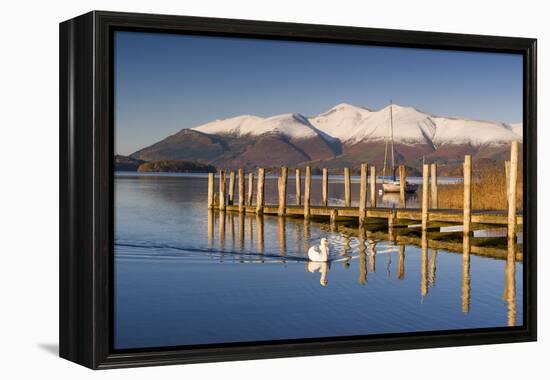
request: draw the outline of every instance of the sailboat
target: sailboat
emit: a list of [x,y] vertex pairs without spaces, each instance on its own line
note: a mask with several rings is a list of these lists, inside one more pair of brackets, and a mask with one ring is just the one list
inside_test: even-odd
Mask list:
[[[390,99],[390,121],[389,126],[388,135],[385,140],[385,152],[384,157],[383,178],[382,189],[384,193],[400,193],[400,181],[396,179],[395,170],[396,170],[395,163],[394,149],[393,130],[393,104]],[[386,176],[387,158],[388,152],[388,145],[390,145],[391,153],[391,176],[389,180]],[[405,193],[412,193],[416,191],[417,185],[405,181]]]

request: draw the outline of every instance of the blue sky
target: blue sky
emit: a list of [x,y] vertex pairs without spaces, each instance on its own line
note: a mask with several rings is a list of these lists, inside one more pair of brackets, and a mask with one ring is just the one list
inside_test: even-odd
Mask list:
[[520,123],[522,119],[522,56],[512,54],[446,51],[318,43],[144,33],[138,32],[115,32],[115,153],[130,154],[184,128],[196,126],[209,121],[244,114],[264,116],[293,112],[309,116],[324,112],[336,104],[344,102],[376,109],[386,106],[391,98],[397,104],[409,106],[437,115]]

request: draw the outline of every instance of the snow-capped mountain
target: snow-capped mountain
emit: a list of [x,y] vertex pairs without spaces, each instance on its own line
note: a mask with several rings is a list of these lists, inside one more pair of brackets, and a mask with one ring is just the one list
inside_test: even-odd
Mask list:
[[464,154],[476,154],[481,152],[483,157],[502,155],[505,147],[513,140],[522,140],[522,124],[508,124],[500,122],[471,120],[463,118],[439,116],[420,111],[414,108],[393,104],[376,111],[348,104],[342,103],[323,113],[308,118],[298,113],[290,113],[266,117],[243,115],[215,121],[191,128],[185,128],[176,134],[132,154],[133,158],[145,160],[195,160],[216,165],[251,167],[257,165],[289,165],[307,162],[321,162],[325,165],[333,164],[337,167],[360,160],[378,163],[384,142],[389,137],[390,115],[393,121],[393,137],[396,147],[398,161],[408,162],[432,155],[443,162],[454,162]]

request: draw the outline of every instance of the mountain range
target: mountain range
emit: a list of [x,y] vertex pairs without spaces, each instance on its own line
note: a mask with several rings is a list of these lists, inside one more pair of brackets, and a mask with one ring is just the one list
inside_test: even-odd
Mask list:
[[175,134],[131,154],[131,158],[145,161],[178,160],[196,161],[220,167],[252,169],[256,167],[296,166],[308,164],[315,168],[326,167],[331,168],[354,167],[363,162],[381,165],[384,159],[385,142],[389,135],[390,116],[393,121],[393,137],[396,163],[404,163],[412,169],[418,168],[424,159],[452,168],[462,161],[464,154],[472,154],[475,162],[494,163],[503,161],[508,153],[510,142],[514,140],[522,141],[522,124],[508,124],[500,122],[472,120],[463,118],[438,116],[395,104],[376,111],[366,108],[342,103],[321,114],[309,117],[296,113],[288,113],[264,118],[252,115],[243,115],[211,122],[191,128],[184,128]]

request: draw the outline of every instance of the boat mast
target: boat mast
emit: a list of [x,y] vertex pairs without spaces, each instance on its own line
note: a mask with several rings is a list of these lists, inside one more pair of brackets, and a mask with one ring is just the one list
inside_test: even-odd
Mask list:
[[391,149],[391,171],[393,180],[395,181],[395,166],[394,151],[393,130],[393,114],[392,110],[393,106],[392,100],[390,100],[390,129]]

